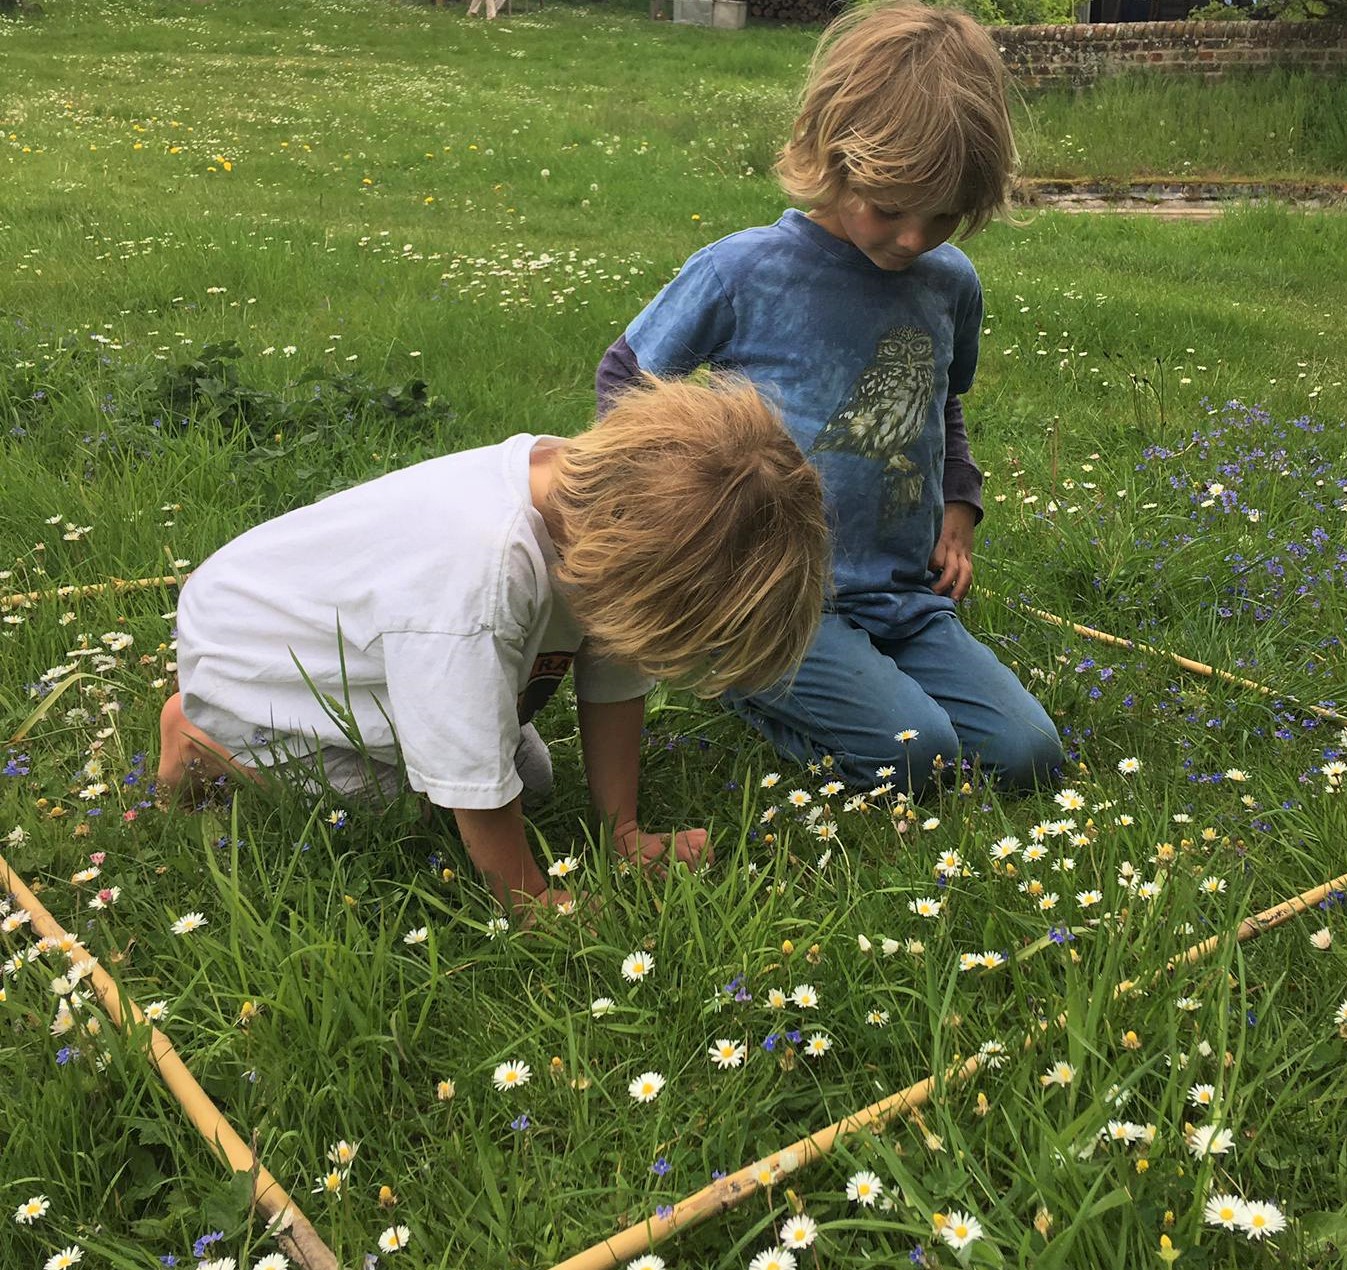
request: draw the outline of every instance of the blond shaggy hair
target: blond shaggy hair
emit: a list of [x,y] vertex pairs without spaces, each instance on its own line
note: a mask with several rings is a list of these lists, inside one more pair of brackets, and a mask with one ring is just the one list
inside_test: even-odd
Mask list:
[[903,1],[855,7],[827,28],[815,53],[799,111],[775,170],[788,195],[815,210],[831,212],[850,196],[889,209],[901,197],[904,211],[957,213],[965,238],[1005,211],[1017,159],[1006,102],[1007,76],[994,41],[976,21],[960,11]]
[[828,567],[828,535],[819,478],[770,406],[745,379],[713,375],[708,385],[646,377],[621,395],[603,421],[563,445],[554,463],[543,511],[561,557],[554,575],[586,636],[608,655],[705,696],[769,686],[794,670],[806,653],[821,615]]

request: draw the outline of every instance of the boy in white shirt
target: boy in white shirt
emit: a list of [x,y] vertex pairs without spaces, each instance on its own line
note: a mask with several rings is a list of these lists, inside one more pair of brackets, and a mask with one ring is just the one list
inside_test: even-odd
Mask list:
[[518,909],[549,891],[525,838],[517,763],[523,729],[574,663],[581,741],[592,800],[624,856],[648,863],[671,848],[677,859],[693,864],[707,847],[704,830],[683,830],[672,843],[637,828],[637,788],[644,695],[658,678],[710,695],[771,683],[799,663],[818,623],[827,568],[827,536],[818,477],[753,387],[733,379],[702,386],[646,380],[597,425],[572,440],[527,435],[398,470],[261,525],[218,550],[194,574],[179,597],[179,689],[162,710],[159,786],[169,792],[225,770],[258,778],[257,767],[305,759],[339,788],[390,787],[402,762],[412,789],[453,811],[468,854],[500,902]]

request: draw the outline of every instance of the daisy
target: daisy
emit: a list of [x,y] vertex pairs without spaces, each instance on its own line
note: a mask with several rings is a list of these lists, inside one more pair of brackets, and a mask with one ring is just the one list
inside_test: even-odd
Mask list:
[[625,958],[621,967],[621,974],[627,981],[635,983],[645,978],[653,970],[654,962],[650,955],[642,952],[634,952]]
[[858,1171],[849,1178],[846,1187],[847,1199],[863,1206],[874,1206],[883,1190],[883,1184],[875,1173],[867,1171]]
[[921,828],[926,831],[930,831],[938,828],[941,822],[939,817],[931,816],[921,822]]
[[162,999],[148,1004],[143,1009],[144,1018],[153,1023],[161,1022],[167,1019],[169,1011],[168,1003]]
[[1250,1239],[1260,1240],[1267,1235],[1274,1234],[1286,1228],[1286,1218],[1276,1205],[1267,1202],[1253,1201],[1246,1204],[1238,1219],[1240,1227],[1244,1230]]
[[633,1100],[643,1103],[649,1103],[655,1100],[665,1085],[665,1077],[657,1071],[647,1071],[632,1080],[628,1087],[629,1094]]
[[548,875],[554,878],[564,878],[579,869],[579,863],[574,856],[568,856],[550,863],[548,870]]
[[605,996],[595,998],[591,1003],[590,1012],[593,1018],[601,1018],[613,1012],[616,1007],[613,999]]
[[1152,881],[1147,881],[1138,886],[1136,892],[1139,898],[1147,901],[1152,900],[1160,893],[1160,886],[1158,882]]
[[822,1033],[813,1033],[808,1039],[805,1049],[806,1054],[812,1058],[821,1058],[831,1049],[833,1044],[832,1040]]
[[1196,1084],[1189,1089],[1187,1097],[1189,1102],[1196,1107],[1210,1107],[1214,1101],[1215,1097],[1214,1085],[1208,1084]]
[[871,1009],[866,1016],[866,1021],[869,1025],[880,1028],[887,1026],[890,1020],[890,1015],[889,1011],[880,1009]]
[[1185,996],[1176,999],[1175,1004],[1178,1009],[1184,1012],[1191,1013],[1197,1012],[1201,1007],[1201,999]]
[[1004,1044],[998,1040],[990,1040],[983,1043],[978,1052],[980,1065],[990,1070],[996,1070],[1005,1065],[1008,1060],[1008,1052]]
[[1207,1155],[1224,1155],[1231,1150],[1233,1143],[1233,1133],[1228,1129],[1219,1129],[1212,1125],[1205,1125],[1194,1129],[1188,1140],[1188,1147],[1194,1157],[1200,1159]]
[[1213,876],[1207,876],[1202,879],[1199,885],[1202,891],[1207,894],[1218,894],[1225,893],[1228,885],[1224,879]]
[[920,917],[929,918],[935,918],[939,916],[942,906],[942,901],[934,898],[924,898],[914,901],[909,901],[909,910]]
[[765,789],[769,789],[774,787],[779,783],[781,778],[780,773],[776,772],[770,772],[763,776],[760,782],[760,786]]
[[990,969],[998,967],[1006,962],[1006,956],[998,951],[987,950],[980,953],[977,957],[978,964],[983,968]]
[[171,927],[172,934],[180,936],[190,934],[207,924],[207,918],[200,912],[189,912],[176,920]]
[[327,1157],[330,1162],[341,1167],[348,1167],[354,1161],[359,1149],[359,1143],[351,1143],[343,1139],[331,1146],[328,1151]]
[[1340,1026],[1347,1026],[1347,998],[1340,1005],[1335,1013],[1334,1018],[1336,1024]]
[[951,850],[942,854],[934,867],[937,874],[946,877],[956,876],[962,867],[962,859],[960,853],[956,850]]
[[625,1270],[666,1270],[666,1262],[660,1257],[653,1254],[647,1254],[627,1262]]
[[886,957],[892,957],[899,951],[902,945],[897,940],[890,937],[884,937],[881,942],[881,952]]
[[809,984],[800,984],[795,987],[791,994],[791,1000],[800,1008],[816,1009],[818,1005],[818,996],[814,987]]
[[801,1249],[810,1246],[817,1238],[817,1223],[806,1214],[802,1213],[785,1220],[779,1231],[779,1237],[782,1245],[787,1249]]
[[728,1039],[718,1039],[708,1050],[708,1055],[716,1066],[722,1070],[729,1068],[737,1068],[742,1065],[747,1053],[747,1045]]
[[289,1260],[282,1253],[276,1252],[264,1256],[255,1263],[252,1270],[288,1270]]
[[787,1003],[788,997],[782,989],[778,988],[772,988],[768,990],[767,999],[767,1003],[770,1009],[783,1009]]
[[436,1089],[436,1096],[438,1101],[450,1101],[455,1097],[456,1091],[455,1081],[446,1078],[437,1082]]
[[1088,908],[1099,904],[1102,900],[1102,893],[1097,890],[1088,890],[1077,893],[1076,897],[1078,905],[1082,908]]
[[821,796],[826,798],[834,796],[844,790],[845,787],[842,781],[833,780],[823,785],[819,791]]
[[1110,1121],[1106,1131],[1111,1140],[1123,1142],[1130,1145],[1146,1140],[1148,1136],[1147,1127],[1131,1122]]
[[417,945],[427,942],[428,938],[428,928],[423,926],[409,931],[403,936],[403,943],[407,945]]
[[312,1193],[321,1195],[325,1194],[339,1197],[346,1175],[345,1171],[335,1168],[316,1178]]
[[31,1225],[49,1211],[50,1203],[45,1195],[39,1195],[31,1198],[24,1203],[19,1205],[14,1214],[14,1221],[19,1224]]
[[1072,788],[1065,788],[1054,794],[1054,801],[1063,809],[1069,811],[1082,810],[1085,806],[1085,800],[1079,792]]
[[1045,1087],[1056,1085],[1064,1087],[1073,1081],[1076,1073],[1075,1069],[1071,1064],[1064,1062],[1058,1062],[1051,1065],[1040,1078],[1040,1084]]
[[511,1060],[498,1065],[493,1072],[492,1081],[499,1092],[507,1092],[528,1083],[531,1078],[531,1069],[527,1064],[516,1060]]
[[920,734],[918,730],[909,728],[901,731],[895,735],[895,739],[904,744],[909,743],[917,738]]
[[1134,774],[1140,770],[1142,766],[1141,760],[1136,757],[1126,757],[1118,761],[1117,770],[1124,775],[1130,775]]
[[1333,938],[1331,931],[1326,926],[1311,934],[1309,938],[1313,947],[1319,950],[1326,950],[1331,946]]
[[1203,1220],[1208,1224],[1217,1226],[1231,1231],[1241,1224],[1246,1208],[1244,1201],[1237,1196],[1225,1193],[1212,1195],[1207,1201],[1203,1213]]
[[973,1216],[957,1211],[952,1211],[938,1231],[939,1237],[951,1247],[957,1250],[982,1237],[983,1232],[979,1222]]
[[995,861],[1002,861],[1013,856],[1019,851],[1021,844],[1017,837],[1011,836],[1006,836],[994,843],[990,849],[991,858]]
[[410,1239],[410,1232],[408,1227],[404,1225],[391,1226],[382,1232],[378,1240],[378,1245],[381,1251],[388,1253],[398,1252],[408,1246]]
[[1039,896],[1038,905],[1041,911],[1050,911],[1056,907],[1059,897],[1058,893],[1052,892]]
[[1037,863],[1046,857],[1047,853],[1047,849],[1041,842],[1035,842],[1024,848],[1023,857],[1026,863]]
[[812,801],[812,797],[808,792],[801,789],[793,789],[787,796],[787,801],[796,807],[805,807]]
[[1225,770],[1223,774],[1226,780],[1236,783],[1242,783],[1248,781],[1248,774],[1241,769],[1233,768]]
[[756,1254],[750,1261],[748,1265],[748,1270],[795,1270],[797,1263],[793,1254],[780,1246],[774,1246]]
[[45,1263],[44,1270],[66,1270],[83,1260],[83,1249],[77,1245],[71,1245],[50,1257]]

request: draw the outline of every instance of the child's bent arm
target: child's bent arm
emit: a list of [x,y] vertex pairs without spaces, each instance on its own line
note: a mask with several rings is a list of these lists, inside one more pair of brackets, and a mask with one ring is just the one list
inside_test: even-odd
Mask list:
[[[584,760],[592,802],[602,818],[611,825],[615,846],[626,856],[652,862],[668,848],[665,837],[640,831],[637,814],[641,732],[644,719],[644,696],[624,701],[603,703],[580,700],[577,707]],[[693,867],[708,853],[704,829],[680,831],[672,844],[676,858]]]
[[520,801],[517,797],[509,805],[494,809],[454,809],[455,819],[469,857],[501,904],[517,912],[547,892],[547,883],[527,844]]

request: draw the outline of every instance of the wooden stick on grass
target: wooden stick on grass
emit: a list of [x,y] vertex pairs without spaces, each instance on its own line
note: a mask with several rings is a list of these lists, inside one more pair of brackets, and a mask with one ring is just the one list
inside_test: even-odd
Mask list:
[[[254,1202],[269,1222],[269,1227],[285,1252],[305,1270],[340,1270],[339,1262],[301,1211],[212,1102],[162,1032],[150,1025],[149,1058],[196,1128],[233,1171],[253,1174]],[[0,892],[11,892],[20,907],[29,913],[32,928],[41,936],[64,941],[71,938],[0,855]],[[113,1024],[124,1030],[131,1024],[148,1023],[136,1003],[121,993],[116,983],[99,963],[88,977]],[[76,941],[70,952],[71,961],[90,960],[90,954]]]
[[0,596],[0,609],[17,607],[52,599],[77,599],[105,593],[141,590],[179,585],[187,575],[169,575],[159,577],[136,579],[124,579],[112,578],[100,583],[81,585],[69,585],[43,591],[34,591]]
[[[1047,623],[1066,629],[1091,640],[1164,658],[1192,673],[1221,680],[1256,692],[1265,696],[1274,696],[1274,690],[1266,685],[1161,648],[1115,635],[1071,621],[1058,615],[1028,605],[1010,601],[979,586],[977,592],[1006,604],[1015,611],[1027,613]],[[1296,702],[1301,708],[1327,721],[1347,724],[1347,716],[1321,706]],[[1290,700],[1296,700],[1289,694],[1276,694]]]
[[[980,1068],[979,1056],[973,1055],[938,1078],[934,1074],[713,1183],[677,1203],[668,1215],[654,1217],[620,1231],[600,1243],[554,1266],[552,1270],[612,1270],[626,1259],[633,1258],[672,1236],[729,1210],[831,1151],[840,1139],[865,1128],[880,1129],[899,1116],[915,1111],[931,1099],[940,1084],[953,1085],[970,1079]],[[1244,943],[1307,911],[1335,891],[1347,889],[1347,873],[1331,881],[1310,889],[1242,921],[1235,933],[1238,942]],[[1198,961],[1220,946],[1222,935],[1199,942],[1169,961],[1169,969]],[[1035,1036],[1026,1037],[1026,1048],[1032,1048]]]

